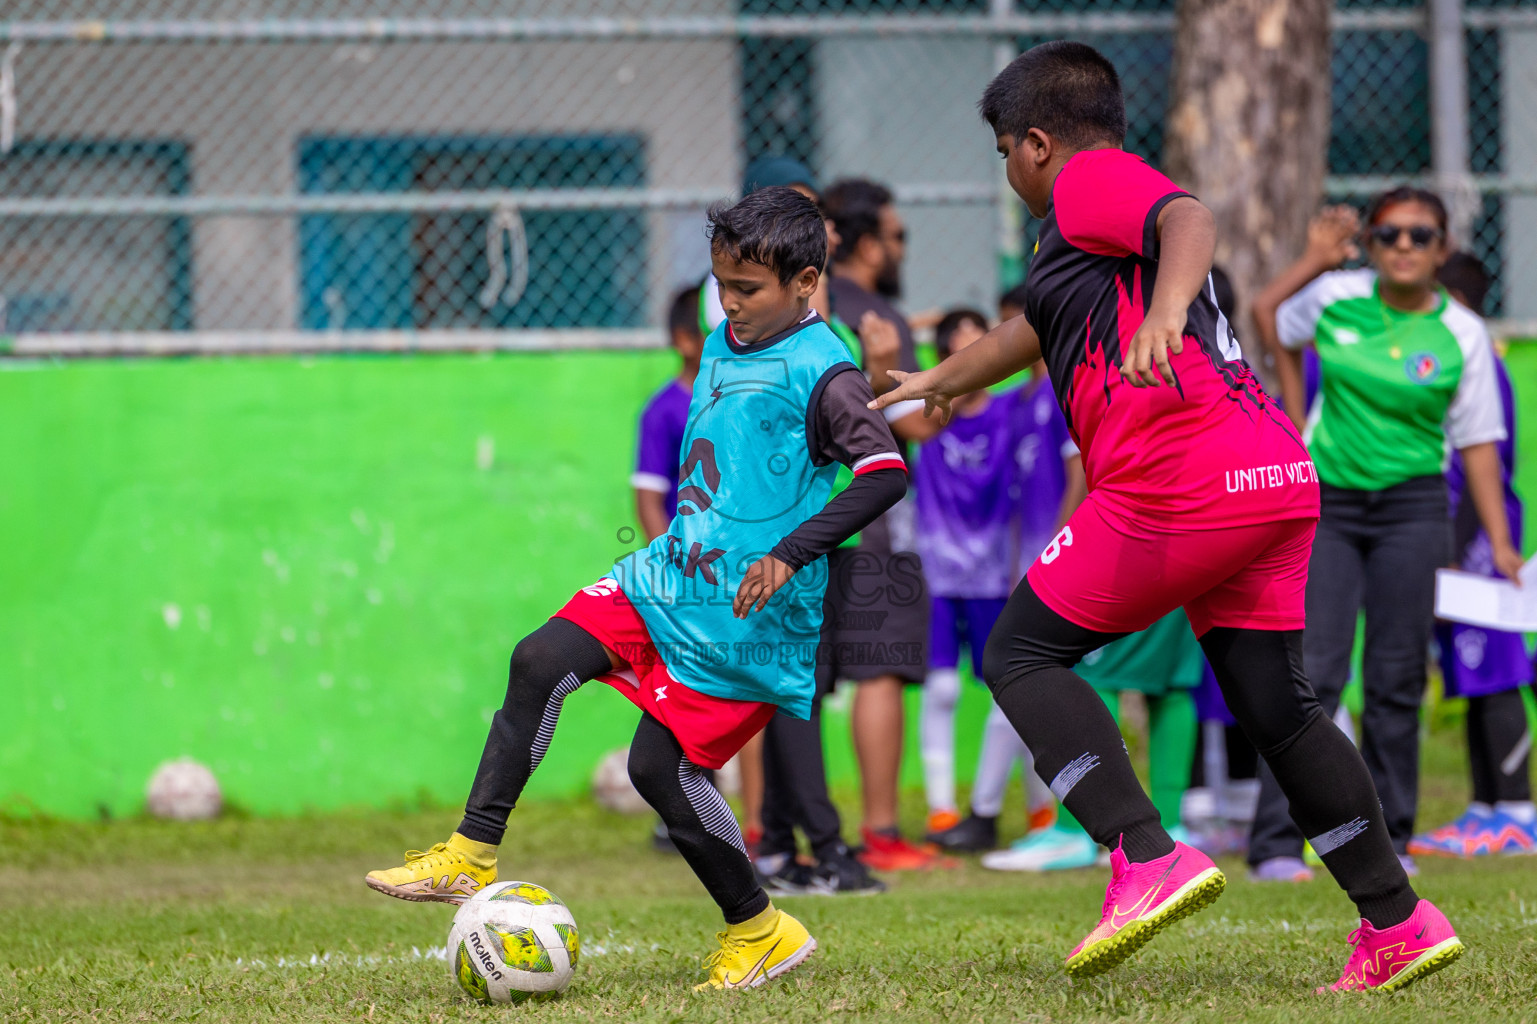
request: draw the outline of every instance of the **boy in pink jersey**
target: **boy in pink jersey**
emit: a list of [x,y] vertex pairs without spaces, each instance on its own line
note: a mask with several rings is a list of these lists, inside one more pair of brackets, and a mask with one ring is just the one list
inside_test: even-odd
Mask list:
[[1417,896],[1394,853],[1371,780],[1356,749],[1323,713],[1302,668],[1301,641],[1308,559],[1319,506],[1318,480],[1296,429],[1256,383],[1216,302],[1209,276],[1215,241],[1215,221],[1206,207],[1121,147],[1127,124],[1118,76],[1104,56],[1084,44],[1060,41],[1027,50],[991,82],[981,101],[1012,186],[1043,225],[1026,282],[1025,312],[929,371],[906,375],[872,407],[920,398],[947,419],[950,401],[1043,359],[1086,470],[1088,496],[1013,592],[988,641],[982,669],[997,702],[1036,757],[1036,771],[1097,842],[1112,848],[1112,875],[1099,923],[1068,956],[1066,969],[1078,977],[1117,966],[1167,925],[1214,902],[1226,882],[1202,853],[1169,837],[1135,775],[1114,720],[1088,683],[1070,670],[1085,654],[1183,607],[1234,714],[1274,770],[1297,822],[1361,913],[1352,955],[1334,989],[1399,988],[1457,959],[1463,947],[1441,912]]

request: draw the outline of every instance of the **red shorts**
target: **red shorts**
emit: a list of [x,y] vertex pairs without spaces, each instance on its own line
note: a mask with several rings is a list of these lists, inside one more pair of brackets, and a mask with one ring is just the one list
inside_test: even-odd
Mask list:
[[578,591],[555,616],[574,622],[629,665],[599,677],[663,724],[676,738],[691,762],[706,768],[719,769],[752,737],[762,730],[778,709],[774,704],[725,698],[700,693],[675,680],[669,673],[640,616],[612,578],[604,578]]
[[1316,520],[1308,518],[1215,529],[1173,530],[1106,511],[1091,496],[1081,504],[1058,535],[1028,570],[1027,579],[1045,604],[1074,624],[1105,633],[1139,632],[1175,608],[1183,607],[1198,638],[1214,626],[1288,631],[1304,627],[1307,572]]

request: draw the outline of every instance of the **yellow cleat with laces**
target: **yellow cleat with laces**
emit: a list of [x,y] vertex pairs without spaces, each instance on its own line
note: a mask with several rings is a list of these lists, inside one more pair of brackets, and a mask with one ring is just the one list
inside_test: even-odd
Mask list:
[[436,844],[426,851],[411,850],[405,854],[405,864],[400,867],[369,872],[364,880],[368,886],[387,895],[410,901],[460,904],[496,880],[496,846],[470,840],[455,832],[446,843]]
[[709,971],[708,981],[694,987],[696,991],[751,988],[759,986],[791,970],[806,960],[817,948],[816,941],[798,920],[770,905],[765,911],[746,922],[728,927],[716,935],[722,947],[706,958],[705,966]]

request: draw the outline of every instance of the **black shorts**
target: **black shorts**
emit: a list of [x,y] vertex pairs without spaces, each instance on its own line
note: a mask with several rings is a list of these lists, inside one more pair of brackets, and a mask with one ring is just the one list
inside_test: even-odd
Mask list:
[[865,681],[894,675],[909,683],[923,683],[928,658],[929,600],[919,557],[913,552],[892,553],[863,546],[836,550],[828,556],[829,574],[816,670],[818,694],[827,694],[839,680]]

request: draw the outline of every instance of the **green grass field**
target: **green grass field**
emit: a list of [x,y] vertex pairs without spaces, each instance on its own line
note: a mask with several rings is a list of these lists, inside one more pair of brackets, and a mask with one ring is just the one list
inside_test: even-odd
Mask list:
[[[622,818],[582,802],[533,804],[517,813],[502,876],[537,880],[564,896],[580,924],[585,953],[573,988],[557,1003],[483,1009],[459,994],[440,955],[452,908],[391,901],[364,888],[362,874],[443,837],[457,820],[450,808],[277,820],[234,818],[189,827],[136,819],[100,825],[0,819],[0,1021],[491,1020],[524,1015],[552,1021],[757,1021],[777,1020],[1026,1021],[1537,1020],[1537,859],[1425,863],[1420,888],[1448,911],[1469,944],[1469,954],[1450,970],[1399,996],[1318,997],[1311,990],[1335,977],[1348,952],[1344,937],[1354,923],[1344,897],[1327,878],[1298,887],[1251,885],[1237,861],[1225,863],[1231,885],[1216,907],[1165,934],[1128,965],[1093,983],[1072,983],[1061,971],[1061,958],[1097,917],[1105,872],[1095,870],[1048,877],[998,876],[969,863],[956,872],[897,878],[888,894],[871,898],[785,900],[819,938],[823,951],[788,978],[758,992],[696,995],[689,990],[720,919],[680,860],[645,849],[646,819]],[[1465,794],[1453,732],[1441,729],[1426,751],[1425,821],[1454,812]]]

